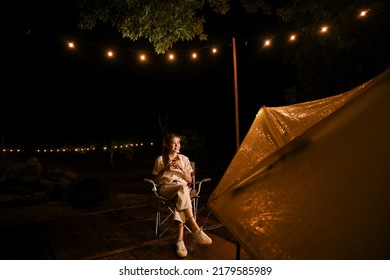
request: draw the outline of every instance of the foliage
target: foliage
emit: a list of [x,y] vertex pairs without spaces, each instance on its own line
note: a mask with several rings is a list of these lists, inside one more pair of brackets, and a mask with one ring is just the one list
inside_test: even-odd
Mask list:
[[[99,21],[103,23],[111,23],[123,36],[135,41],[141,38],[145,38],[153,44],[154,48],[157,53],[164,53],[178,41],[190,41],[196,37],[200,40],[206,40],[207,36],[204,31],[205,18],[199,12],[205,5],[205,0],[174,0],[170,1],[154,0],[80,0],[72,0],[80,14],[80,21],[79,26],[83,29],[91,29],[95,27]],[[229,10],[228,0],[207,0],[208,6],[218,13],[223,14]]]
[[[244,11],[253,14],[273,15],[287,23],[290,28],[299,33],[296,47],[287,46],[282,52],[286,58],[296,69],[298,83],[286,90],[286,101],[299,102],[324,97],[336,91],[342,92],[372,77],[389,66],[390,58],[386,48],[385,40],[390,40],[389,33],[382,33],[383,26],[388,26],[390,17],[386,14],[388,3],[382,0],[373,0],[368,3],[370,9],[368,18],[358,19],[358,13],[360,9],[366,8],[361,1],[349,0],[320,0],[316,1],[308,0],[242,0],[238,1],[220,0],[70,0],[79,11],[80,27],[84,29],[92,29],[100,22],[112,25],[125,37],[135,41],[142,38],[149,40],[158,54],[166,53],[176,43],[180,41],[191,41],[196,38],[200,40],[207,40],[208,36],[205,32],[206,18],[210,11],[218,14],[225,15],[240,4]],[[325,23],[330,27],[329,36],[323,36],[319,31],[320,26]]]
[[[79,27],[82,29],[91,30],[100,22],[106,24],[110,24],[120,32],[124,38],[129,38],[134,41],[143,38],[147,39],[153,46],[156,52],[160,54],[164,53],[176,43],[180,41],[190,41],[197,37],[200,41],[207,40],[207,35],[204,30],[206,22],[204,14],[206,10],[210,9],[215,13],[225,15],[230,9],[229,0],[151,0],[69,0],[74,6],[79,14]],[[271,7],[266,0],[240,0],[241,4],[248,13],[256,13],[260,11],[267,15],[271,14]]]
[[[373,77],[388,67],[390,59],[385,42],[389,40],[389,35],[382,32],[382,26],[387,26],[389,19],[385,12],[387,10],[384,1],[374,0],[369,2],[369,15],[365,18],[359,18],[359,12],[367,8],[360,2],[352,0],[332,0],[322,1],[300,0],[291,0],[287,5],[277,9],[277,14],[282,20],[291,24],[298,32],[298,43],[296,48],[287,48],[284,52],[289,61],[295,65],[298,80],[302,87],[297,96],[291,98],[291,91],[289,98],[296,102],[300,102],[325,97],[336,92],[342,92],[348,90]],[[325,23],[329,28],[329,34],[322,34],[318,31]]]

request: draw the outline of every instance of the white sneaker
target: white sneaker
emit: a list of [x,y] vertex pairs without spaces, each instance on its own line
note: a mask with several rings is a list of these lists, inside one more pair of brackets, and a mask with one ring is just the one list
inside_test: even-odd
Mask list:
[[204,233],[202,229],[199,229],[199,230],[195,232],[195,238],[198,243],[202,245],[211,245],[212,243],[212,239]]
[[186,257],[188,253],[183,240],[179,240],[176,244],[177,248],[176,253],[178,257]]

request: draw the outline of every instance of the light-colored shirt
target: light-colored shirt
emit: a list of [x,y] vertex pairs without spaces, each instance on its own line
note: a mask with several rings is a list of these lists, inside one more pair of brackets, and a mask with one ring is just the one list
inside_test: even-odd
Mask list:
[[[160,184],[168,183],[176,181],[186,184],[188,183],[185,179],[183,173],[184,172],[179,169],[172,169],[174,170],[165,171],[162,177],[162,179],[156,184],[162,185]],[[183,167],[183,170],[189,173],[192,173],[193,171],[189,158],[186,156],[181,154],[177,154],[180,160]],[[157,157],[155,161],[154,167],[152,173],[154,175],[158,175],[160,171],[164,169],[165,167],[163,159],[163,158],[162,154],[161,156]]]

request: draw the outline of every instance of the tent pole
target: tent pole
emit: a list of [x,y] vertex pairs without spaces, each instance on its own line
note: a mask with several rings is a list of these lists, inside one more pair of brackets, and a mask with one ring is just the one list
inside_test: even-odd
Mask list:
[[236,134],[236,149],[238,150],[240,144],[239,133],[239,118],[238,99],[238,92],[237,73],[237,67],[236,50],[235,37],[232,38],[233,54],[233,58],[234,78],[234,83],[235,103],[235,114]]
[[[235,114],[236,134],[236,150],[240,149],[239,148],[240,143],[239,134],[239,116],[238,97],[238,93],[237,72],[237,65],[236,50],[235,37],[232,38],[233,58],[234,78],[234,84],[235,104]],[[240,245],[237,241],[236,244],[236,260],[240,259]]]

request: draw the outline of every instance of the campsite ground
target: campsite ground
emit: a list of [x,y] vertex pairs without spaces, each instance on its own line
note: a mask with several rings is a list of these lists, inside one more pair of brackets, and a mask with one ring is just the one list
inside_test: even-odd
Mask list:
[[[31,185],[22,184],[18,185],[15,180],[12,184],[0,184],[0,241],[0,259],[164,259],[175,259],[174,242],[175,235],[171,230],[164,239],[154,240],[153,236],[154,228],[155,198],[147,190],[143,179],[149,177],[154,161],[144,157],[142,161],[119,156],[114,158],[113,165],[110,159],[110,153],[92,152],[88,153],[51,154],[15,155],[3,157],[0,178],[4,178],[6,167],[28,161],[33,155],[42,166],[41,177],[51,178],[54,173],[71,174],[70,177],[76,178],[74,184],[80,188],[85,186],[87,192],[78,192],[78,194],[97,196],[98,201],[87,201],[83,204],[76,204],[66,196],[61,198],[57,196],[44,198],[37,196],[38,190],[28,191],[26,187]],[[214,246],[206,250],[191,245],[191,255],[188,259],[237,259],[237,249],[235,241],[227,230],[208,210],[206,204],[209,195],[219,180],[213,179],[202,188],[199,216],[199,223],[208,230],[213,239]],[[33,174],[30,172],[17,172],[18,176],[26,178]],[[243,250],[241,259],[251,258]],[[95,250],[92,254],[91,247]]]
[[[90,151],[85,153],[75,152],[57,152],[18,154],[3,154],[0,171],[0,178],[3,178],[9,167],[23,163],[34,157],[42,167],[38,180],[41,182],[56,181],[56,189],[48,183],[51,193],[48,195],[47,186],[26,183],[22,181],[21,177],[28,177],[27,173],[33,173],[26,168],[11,174],[20,177],[6,184],[2,181],[0,185],[0,204],[3,214],[0,220],[0,226],[23,222],[25,214],[30,219],[41,219],[45,216],[49,217],[64,213],[59,208],[68,208],[71,203],[77,202],[74,198],[78,199],[79,203],[83,198],[111,204],[116,201],[118,197],[129,199],[148,194],[147,186],[143,179],[150,178],[154,160],[150,155],[150,151],[146,151],[136,154],[129,155],[119,151],[112,153],[104,151]],[[218,182],[217,178],[213,178],[202,191],[203,199],[207,198]],[[57,185],[61,185],[61,191],[58,191]],[[200,171],[199,177],[203,175]],[[37,216],[32,217],[32,213]]]

